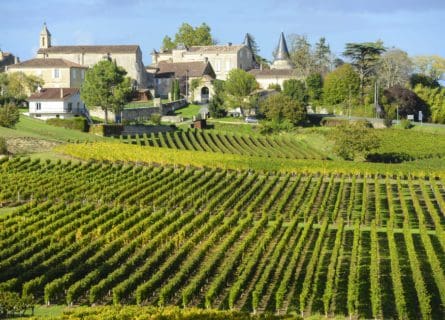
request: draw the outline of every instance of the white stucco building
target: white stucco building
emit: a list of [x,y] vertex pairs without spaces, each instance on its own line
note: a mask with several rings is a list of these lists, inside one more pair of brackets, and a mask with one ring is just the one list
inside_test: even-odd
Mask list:
[[83,114],[85,107],[80,98],[80,92],[78,88],[43,88],[34,93],[28,98],[29,106],[29,116],[45,120],[52,118],[60,118],[64,119],[69,118]]

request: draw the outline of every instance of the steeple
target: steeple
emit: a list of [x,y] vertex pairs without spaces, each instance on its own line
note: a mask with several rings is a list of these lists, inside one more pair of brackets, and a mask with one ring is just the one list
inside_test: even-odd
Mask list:
[[285,37],[283,32],[281,32],[281,33],[278,46],[276,58],[274,59],[279,60],[285,60],[289,59],[289,54]]
[[287,46],[284,34],[282,31],[281,33],[274,61],[271,67],[271,69],[293,69],[292,62],[291,64],[289,52]]
[[47,48],[51,47],[51,34],[47,28],[46,22],[44,22],[42,30],[40,33],[40,48]]
[[248,47],[251,51],[253,50],[251,40],[250,34],[248,33],[246,33],[243,43],[246,47]]

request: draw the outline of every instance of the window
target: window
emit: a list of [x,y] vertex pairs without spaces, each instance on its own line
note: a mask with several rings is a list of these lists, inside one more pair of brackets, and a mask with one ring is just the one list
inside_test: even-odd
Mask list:
[[72,69],[72,78],[75,79],[77,78],[77,70],[76,69]]
[[215,63],[215,70],[216,72],[220,72],[221,70],[221,62],[220,60],[216,60]]
[[67,112],[72,112],[72,102],[70,102],[69,101],[68,106]]
[[59,78],[60,76],[60,70],[58,69],[54,69],[53,72],[53,78]]
[[226,63],[226,71],[230,71],[231,69],[231,65],[230,60],[227,60]]
[[41,114],[35,114],[35,117],[40,118],[41,116]]
[[41,102],[37,102],[36,105],[36,110],[41,110]]

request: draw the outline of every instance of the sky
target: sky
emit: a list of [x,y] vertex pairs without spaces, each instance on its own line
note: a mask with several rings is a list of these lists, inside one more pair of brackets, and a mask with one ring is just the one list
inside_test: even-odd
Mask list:
[[445,57],[445,43],[443,33],[445,21],[445,0],[247,0],[77,0],[0,0],[0,49],[13,53],[23,61],[34,57],[39,46],[39,34],[45,21],[52,35],[52,45],[86,45],[139,44],[143,53],[143,60],[146,65],[151,63],[150,52],[154,49],[159,49],[165,35],[173,36],[184,21],[196,27],[205,21],[210,27],[214,38],[222,45],[230,42],[237,44],[242,42],[247,32],[253,35],[260,49],[260,54],[267,59],[272,60],[272,53],[278,42],[280,33],[305,35],[312,44],[316,43],[320,37],[325,37],[333,53],[340,57],[347,42],[369,42],[381,39],[386,47],[395,47],[406,51],[410,56],[435,54]]

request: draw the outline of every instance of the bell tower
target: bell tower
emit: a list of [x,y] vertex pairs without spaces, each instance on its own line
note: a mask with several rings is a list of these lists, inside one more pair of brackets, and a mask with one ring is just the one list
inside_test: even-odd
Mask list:
[[44,49],[51,47],[51,34],[47,28],[46,23],[45,21],[43,27],[43,28],[40,34],[40,48],[46,48]]

